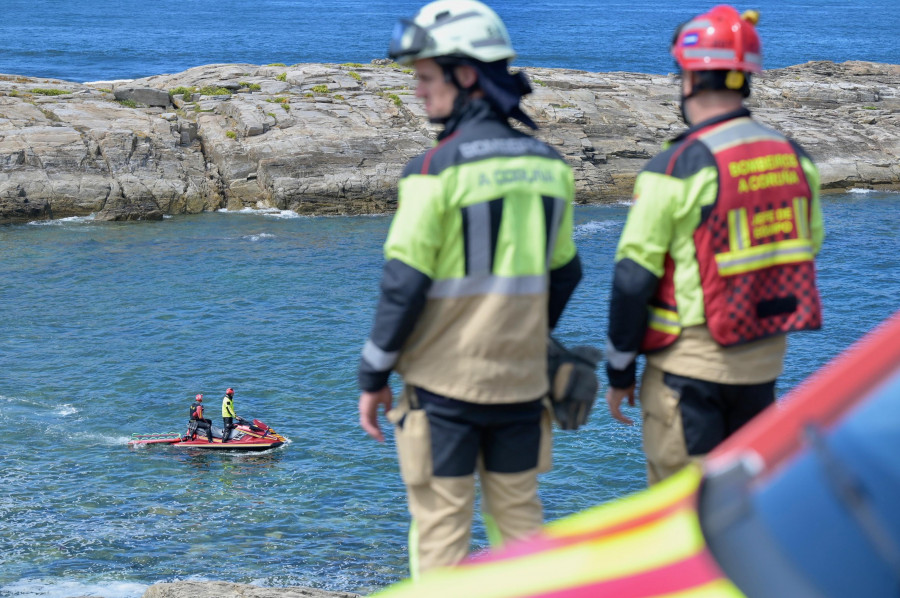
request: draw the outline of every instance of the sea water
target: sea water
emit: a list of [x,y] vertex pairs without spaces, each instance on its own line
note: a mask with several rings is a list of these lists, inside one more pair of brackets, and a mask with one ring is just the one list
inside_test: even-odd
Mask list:
[[[3,0],[0,4],[0,73],[58,78],[80,81],[141,77],[178,72],[201,64],[242,62],[254,64],[316,62],[367,62],[385,57],[392,27],[399,18],[411,16],[424,3],[420,0],[254,0],[152,0]],[[716,1],[624,0],[502,0],[491,3],[506,23],[518,55],[515,64],[600,71],[629,71],[663,74],[675,69],[667,48],[676,25],[713,6]],[[900,64],[900,46],[897,42],[900,16],[895,0],[848,2],[844,0],[756,0],[736,6],[739,10],[758,9],[761,15],[758,28],[763,41],[765,67],[778,68],[815,60],[865,60]]]
[[[137,596],[152,582],[185,579],[219,579],[276,586],[301,585],[366,593],[404,576],[407,513],[390,434],[385,445],[369,439],[357,425],[355,367],[373,315],[389,217],[308,218],[282,212],[249,210],[171,217],[159,222],[105,223],[79,218],[0,227],[0,514],[0,596],[65,596],[94,593],[110,598]],[[896,276],[900,268],[900,194],[869,192],[824,196],[823,207],[828,230],[818,267],[826,321],[822,331],[793,334],[778,393],[783,394],[899,307]],[[623,427],[610,419],[601,401],[585,429],[557,434],[554,470],[543,477],[541,492],[550,521],[645,486],[638,427]],[[614,250],[628,206],[577,207],[575,237],[586,273],[556,332],[565,343],[603,345]],[[204,393],[208,416],[218,421],[220,399],[226,387],[234,386],[237,414],[261,419],[291,440],[286,446],[263,454],[204,453],[159,446],[128,448],[131,433],[183,431],[194,394]],[[486,545],[479,529],[474,547]]]
[[[79,595],[136,598],[155,581],[213,579],[272,586],[300,585],[368,593],[405,576],[407,513],[389,428],[385,445],[370,440],[357,426],[355,370],[377,300],[382,245],[391,217],[306,218],[289,212],[248,210],[166,218],[163,222],[99,223],[87,217],[0,227],[0,567],[0,597],[64,598]],[[338,0],[313,3],[283,0],[237,1],[4,0],[0,5],[0,72],[80,81],[145,76],[216,62],[365,62],[382,56],[395,19],[413,13],[419,2]],[[896,277],[900,267],[900,194],[858,190],[822,199],[828,236],[817,264],[826,320],[822,331],[792,334],[780,396],[900,307]],[[509,26],[522,65],[664,73],[673,69],[665,50],[674,26],[713,3],[529,1],[493,3]],[[764,2],[744,8],[760,8],[767,66],[780,67],[816,59],[898,62],[897,14],[889,0],[853,5],[835,0]],[[643,488],[645,482],[639,429],[612,422],[601,401],[585,429],[556,435],[554,471],[543,476],[541,492],[549,521]],[[557,330],[564,343],[603,345],[614,249],[628,206],[577,207],[575,236],[586,272]],[[222,393],[232,385],[239,416],[260,418],[291,440],[282,448],[256,455],[191,452],[163,446],[129,449],[131,433],[183,432],[193,395],[203,392],[208,415],[217,423]],[[472,548],[485,547],[484,531],[477,526]]]

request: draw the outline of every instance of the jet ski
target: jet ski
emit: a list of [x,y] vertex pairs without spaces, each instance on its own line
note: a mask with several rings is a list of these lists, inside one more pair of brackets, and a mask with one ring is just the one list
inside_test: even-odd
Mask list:
[[182,435],[177,433],[133,434],[128,444],[132,448],[145,445],[164,444],[184,448],[211,450],[250,451],[264,451],[282,446],[288,440],[257,418],[250,421],[238,417],[236,426],[230,430],[227,442],[222,442],[223,432],[221,427],[212,426],[212,443],[208,440],[204,430],[198,430]]

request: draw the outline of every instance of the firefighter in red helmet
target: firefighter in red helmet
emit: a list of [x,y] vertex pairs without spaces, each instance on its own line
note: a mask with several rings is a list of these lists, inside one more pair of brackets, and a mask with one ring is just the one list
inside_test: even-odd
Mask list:
[[607,348],[608,404],[612,417],[626,424],[632,421],[620,409],[624,400],[634,405],[637,355],[647,356],[640,393],[648,481],[652,484],[674,473],[690,461],[697,460],[775,400],[775,381],[782,371],[786,332],[820,328],[821,314],[814,260],[824,236],[819,196],[819,174],[809,155],[793,141],[754,120],[743,102],[750,93],[751,76],[762,71],[761,45],[755,26],[759,15],[752,10],[741,15],[733,7],[721,5],[682,24],[675,33],[670,50],[681,70],[681,114],[689,127],[646,165],[636,179],[631,208],[618,245],[610,305]]

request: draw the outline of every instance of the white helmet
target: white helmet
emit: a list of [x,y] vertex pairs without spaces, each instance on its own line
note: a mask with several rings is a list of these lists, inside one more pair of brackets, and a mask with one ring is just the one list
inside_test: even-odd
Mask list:
[[487,63],[513,58],[515,54],[505,26],[499,17],[491,8],[476,0],[437,0],[426,5],[411,19],[402,19],[395,27],[389,47],[389,57],[403,64],[409,64],[419,59],[448,56],[461,58],[466,57]]

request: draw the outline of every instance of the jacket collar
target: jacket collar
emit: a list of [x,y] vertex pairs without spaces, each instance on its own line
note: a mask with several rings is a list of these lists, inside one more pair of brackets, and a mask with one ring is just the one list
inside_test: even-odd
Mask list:
[[751,112],[745,107],[717,116],[692,126],[670,141],[668,145],[676,143],[699,131],[720,123],[737,118],[744,117],[751,117]]
[[492,107],[489,102],[480,98],[471,100],[465,104],[462,108],[454,113],[448,120],[443,131],[439,133],[437,139],[440,141],[450,136],[463,126],[471,122],[486,120],[495,120],[499,122],[506,122],[496,112]]

